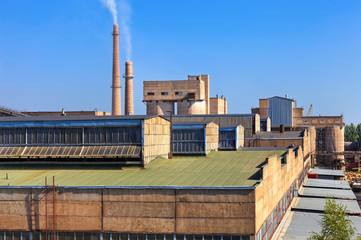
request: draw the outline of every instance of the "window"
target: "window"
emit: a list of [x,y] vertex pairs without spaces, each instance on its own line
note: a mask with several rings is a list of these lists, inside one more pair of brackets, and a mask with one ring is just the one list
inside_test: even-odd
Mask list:
[[304,121],[305,123],[309,123],[311,121],[309,119],[305,119]]
[[195,99],[195,93],[188,93],[188,98],[191,99]]
[[182,95],[182,92],[175,92],[175,95]]
[[323,123],[326,121],[324,119],[320,119],[320,122]]
[[336,122],[340,122],[340,118],[338,118],[337,117]]
[[147,95],[154,95],[154,92],[148,92]]
[[168,95],[168,92],[161,92],[161,95]]

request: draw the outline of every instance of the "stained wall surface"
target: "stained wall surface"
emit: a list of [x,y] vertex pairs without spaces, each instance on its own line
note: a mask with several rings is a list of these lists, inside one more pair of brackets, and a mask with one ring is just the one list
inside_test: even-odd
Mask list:
[[254,209],[254,190],[216,190],[206,189],[202,190],[160,189],[133,189],[111,188],[96,189],[76,188],[67,188],[57,187],[55,191],[55,217],[53,210],[53,191],[51,187],[45,191],[41,188],[15,188],[0,188],[0,215],[0,231],[44,231],[53,229],[54,218],[56,231],[123,232],[129,233],[200,234],[232,234],[249,235],[253,233],[255,216]]
[[213,122],[210,123],[206,125],[206,154],[207,154],[212,151],[216,151],[218,150],[219,142],[219,126]]
[[256,215],[255,232],[258,232],[266,220],[276,208],[280,201],[285,195],[293,183],[297,180],[303,169],[303,159],[302,148],[297,148],[297,153],[292,150],[288,150],[288,155],[286,158],[286,163],[282,163],[282,159],[277,156],[272,157],[268,158],[268,164],[262,168],[262,174],[263,182],[256,188],[255,193],[255,213]]
[[147,164],[160,155],[160,157],[168,158],[168,154],[170,151],[170,122],[162,117],[153,117],[155,118],[145,119],[144,122],[144,143],[143,150],[144,148],[143,156],[143,160],[144,164]]

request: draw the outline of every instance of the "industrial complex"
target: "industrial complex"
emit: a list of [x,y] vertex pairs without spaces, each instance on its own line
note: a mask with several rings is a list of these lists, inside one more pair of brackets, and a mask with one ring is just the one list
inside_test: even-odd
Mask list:
[[[361,211],[349,184],[342,180],[345,168],[344,151],[344,129],[343,116],[312,116],[296,106],[294,99],[276,96],[259,100],[259,108],[253,108],[250,113],[228,114],[226,97],[210,97],[210,75],[188,76],[188,80],[162,81],[143,81],[143,101],[146,105],[146,115],[136,115],[133,106],[133,62],[126,62],[124,78],[125,83],[124,110],[122,115],[119,52],[118,25],[113,26],[112,112],[93,111],[21,112],[4,107],[0,109],[0,239],[58,240],[65,239],[99,239],[103,240],[154,239],[265,240],[281,238],[288,239],[307,237],[307,232],[296,231],[298,223],[312,219],[319,219],[327,192],[347,203],[349,214],[359,224]],[[338,169],[328,172],[314,167]],[[359,226],[356,232],[361,235]]]

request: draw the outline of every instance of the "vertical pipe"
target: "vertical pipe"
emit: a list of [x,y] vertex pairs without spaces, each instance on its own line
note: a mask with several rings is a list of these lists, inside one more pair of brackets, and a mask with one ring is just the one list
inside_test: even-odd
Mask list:
[[119,57],[119,36],[118,25],[114,23],[113,30],[113,62],[112,83],[112,115],[121,115],[121,94],[120,87],[121,89],[120,80]]
[[125,65],[125,75],[123,76],[125,79],[125,102],[124,115],[134,115],[133,98],[133,78],[134,78],[132,70],[132,62],[126,62]]
[[45,240],[47,240],[48,235],[47,226],[48,226],[47,219],[48,218],[47,213],[47,177],[45,177]]
[[55,176],[53,176],[53,239],[56,240],[55,224]]

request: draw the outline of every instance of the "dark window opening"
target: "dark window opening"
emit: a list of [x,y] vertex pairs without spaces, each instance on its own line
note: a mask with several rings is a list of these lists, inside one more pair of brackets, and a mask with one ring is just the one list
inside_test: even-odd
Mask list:
[[161,95],[168,95],[168,92],[161,92]]
[[188,98],[191,99],[195,99],[195,93],[188,93]]
[[154,92],[148,92],[147,95],[154,95]]
[[175,95],[182,95],[182,92],[175,92]]

